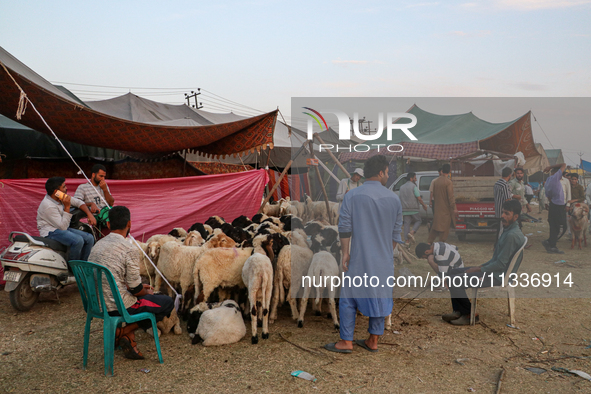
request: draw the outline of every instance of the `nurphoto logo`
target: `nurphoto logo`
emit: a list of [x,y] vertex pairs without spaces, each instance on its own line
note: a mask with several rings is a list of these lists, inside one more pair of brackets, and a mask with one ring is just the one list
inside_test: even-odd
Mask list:
[[[359,127],[359,116],[357,112],[353,113],[353,118],[350,118],[345,112],[336,110],[326,110],[318,111],[308,107],[301,107],[310,112],[302,112],[310,117],[307,123],[307,138],[312,141],[314,132],[314,124],[313,119],[317,123],[321,131],[328,130],[328,125],[322,113],[326,113],[336,115],[338,122],[338,128],[339,140],[344,141],[352,141],[351,130],[357,139],[365,141],[374,141],[380,139],[386,130],[386,141],[392,141],[394,131],[401,131],[412,141],[418,140],[409,129],[417,125],[417,119],[415,115],[408,113],[387,113],[385,117],[383,113],[378,113],[378,127],[375,134],[365,134],[360,132]],[[404,149],[402,145],[398,144],[390,144],[382,143],[338,145],[324,143],[319,145],[320,152],[329,150],[337,152],[341,151],[358,152],[365,152],[377,148],[379,153],[381,147],[385,147],[390,152],[400,152]],[[410,119],[410,123],[393,123],[403,118]]]

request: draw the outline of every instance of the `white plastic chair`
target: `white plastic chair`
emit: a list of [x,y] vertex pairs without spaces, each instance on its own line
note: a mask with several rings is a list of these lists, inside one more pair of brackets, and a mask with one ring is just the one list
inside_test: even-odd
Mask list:
[[[524,237],[525,239],[524,243],[520,248],[514,255],[504,277],[503,283],[503,287],[507,292],[509,314],[510,320],[510,324],[515,327],[515,288],[508,285],[509,281],[510,274],[512,273],[517,260],[522,252],[528,241],[528,237]],[[478,287],[466,289],[472,291],[469,297],[471,301],[471,306],[470,325],[475,325],[476,310]],[[499,286],[492,286],[495,287],[501,287]]]

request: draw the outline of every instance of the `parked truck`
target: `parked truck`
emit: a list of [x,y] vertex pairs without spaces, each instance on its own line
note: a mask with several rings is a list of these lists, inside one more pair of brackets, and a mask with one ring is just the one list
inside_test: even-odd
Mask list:
[[[454,191],[458,213],[455,228],[456,235],[460,241],[464,241],[468,233],[485,233],[496,234],[500,225],[500,219],[495,217],[494,186],[497,178],[486,176],[468,177],[452,176]],[[422,198],[426,205],[429,205],[429,185],[439,174],[435,171],[417,172],[417,185]],[[396,179],[394,183],[390,186],[390,190],[398,194],[400,188],[406,181],[406,173]],[[420,208],[421,217],[425,221],[433,220],[433,212],[430,206],[427,212]]]

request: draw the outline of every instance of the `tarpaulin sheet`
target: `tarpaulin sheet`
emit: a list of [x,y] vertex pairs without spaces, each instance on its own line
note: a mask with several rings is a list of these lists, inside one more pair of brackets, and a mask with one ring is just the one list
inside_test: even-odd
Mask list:
[[60,139],[86,145],[91,141],[93,146],[144,154],[148,159],[150,154],[170,153],[187,149],[198,151],[210,156],[221,156],[251,153],[268,147],[273,148],[273,134],[278,110],[249,118],[224,123],[195,126],[195,122],[180,121],[176,123],[151,124],[120,118],[94,110],[61,91],[0,47],[0,76],[0,113],[11,119],[40,132],[50,134],[49,130],[32,108],[28,109],[20,120],[16,119],[16,113],[19,103],[20,92],[13,78],[24,91]]
[[[132,229],[131,233],[138,241],[145,240],[155,234],[166,234],[176,227],[189,228],[194,222],[203,222],[213,215],[221,216],[229,222],[241,215],[252,217],[258,210],[261,204],[264,188],[269,179],[266,170],[254,170],[247,172],[204,176],[143,180],[106,180],[117,205],[127,206],[131,212]],[[0,247],[8,245],[8,237],[11,231],[21,231],[34,235],[39,235],[36,223],[37,208],[46,194],[44,186],[47,179],[18,179],[16,180],[2,180],[0,187]],[[73,195],[78,185],[86,181],[82,179],[67,179],[68,194]]]

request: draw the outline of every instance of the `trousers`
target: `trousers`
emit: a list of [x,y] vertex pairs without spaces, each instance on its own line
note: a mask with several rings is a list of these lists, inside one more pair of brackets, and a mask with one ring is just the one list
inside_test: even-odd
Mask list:
[[68,228],[67,230],[56,229],[48,234],[47,238],[55,240],[70,248],[69,249],[69,260],[80,260],[87,261],[94,243],[94,235],[72,228]]
[[[340,333],[341,340],[353,341],[354,337],[355,326],[357,311],[357,304],[355,298],[340,298],[339,303]],[[383,317],[369,317],[369,322],[368,333],[375,335],[383,335],[386,315]]]

